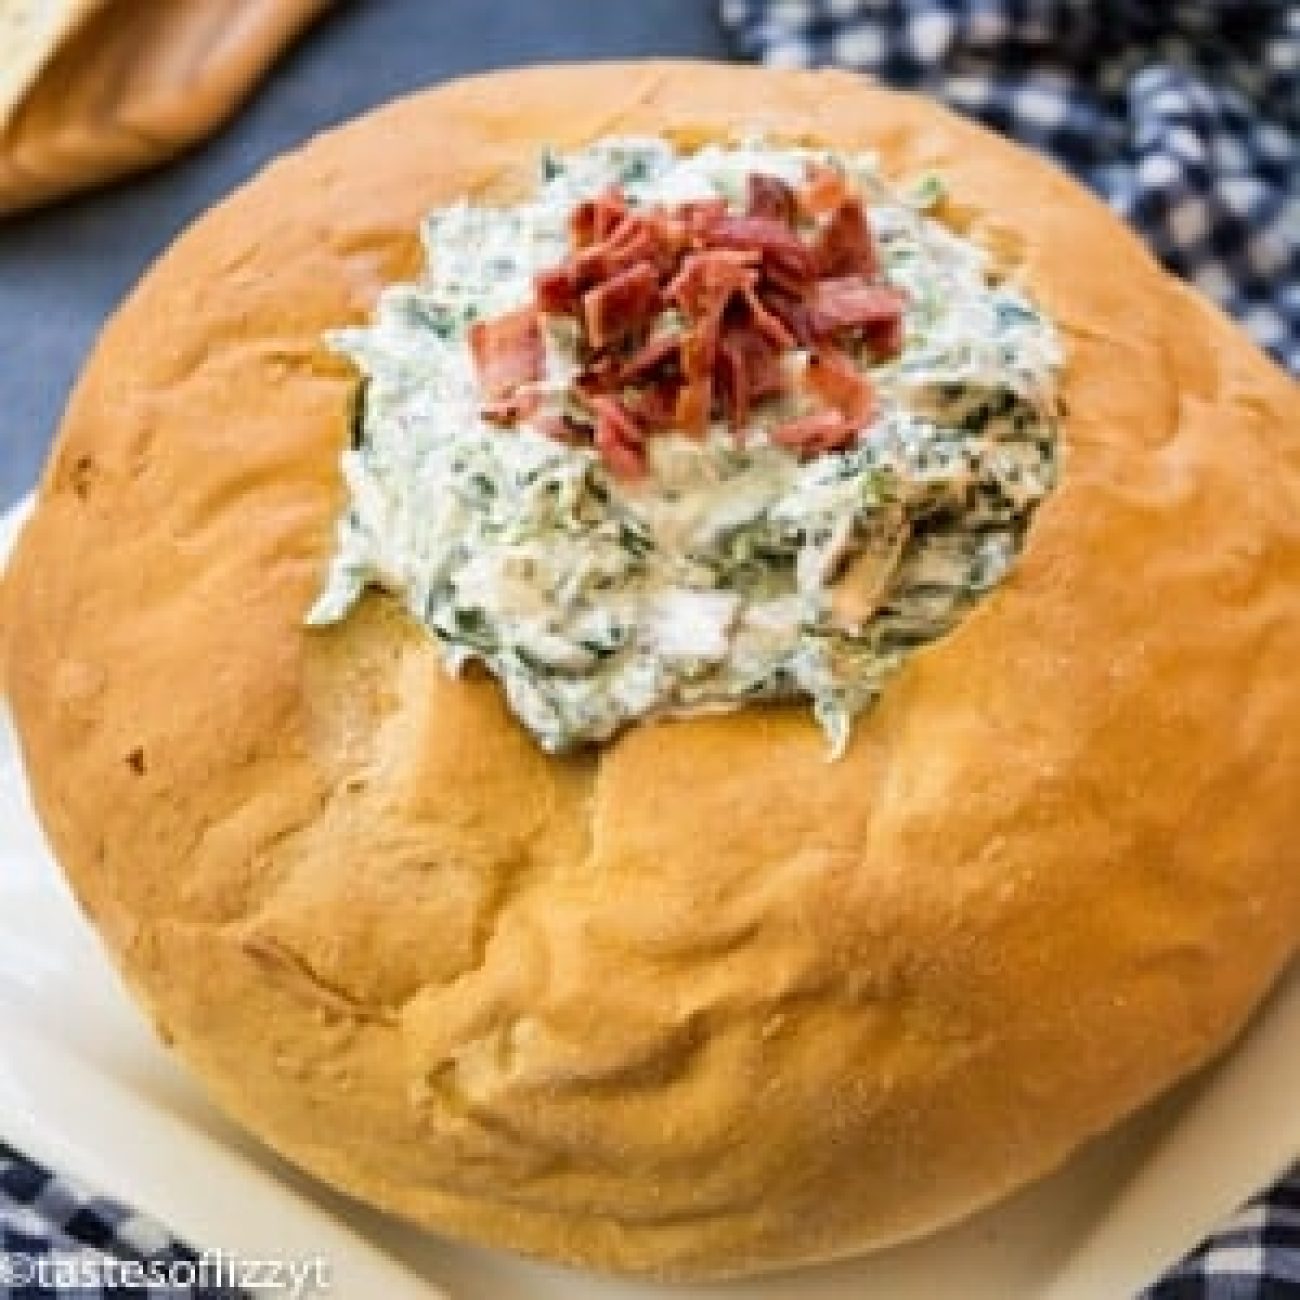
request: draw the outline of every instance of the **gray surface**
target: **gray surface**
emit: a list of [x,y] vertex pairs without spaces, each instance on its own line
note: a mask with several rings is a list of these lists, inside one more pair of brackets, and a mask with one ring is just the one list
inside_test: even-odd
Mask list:
[[348,0],[283,61],[253,99],[222,133],[185,158],[158,171],[33,215],[0,222],[0,507],[18,497],[34,482],[75,375],[102,322],[147,265],[194,216],[273,157],[319,130],[399,94],[468,71],[529,62],[656,54],[723,55],[725,51],[711,0]]

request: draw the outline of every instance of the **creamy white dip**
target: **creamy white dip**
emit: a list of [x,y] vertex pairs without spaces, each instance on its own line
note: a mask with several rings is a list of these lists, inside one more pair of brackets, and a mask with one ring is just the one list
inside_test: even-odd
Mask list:
[[[1058,456],[1055,386],[1062,355],[1051,323],[1019,290],[993,277],[985,253],[927,213],[939,187],[929,178],[901,193],[884,182],[872,157],[756,145],[678,153],[664,140],[610,139],[565,158],[546,157],[537,196],[508,209],[463,203],[432,214],[423,228],[429,267],[421,282],[388,288],[369,327],[337,332],[330,340],[364,376],[354,445],[342,458],[349,499],[321,595],[307,618],[314,625],[341,620],[369,586],[389,591],[434,635],[453,674],[477,658],[499,679],[514,713],[551,752],[606,739],[637,718],[740,707],[757,700],[808,697],[836,752],[845,747],[853,721],[908,655],[950,629],[972,603],[1008,574],[1035,508],[1055,484]],[[721,196],[740,209],[751,172],[802,183],[811,160],[838,167],[864,199],[886,279],[907,293],[902,354],[885,363],[861,360],[877,391],[876,413],[855,447],[805,460],[767,440],[767,429],[798,412],[787,397],[758,406],[742,440],[719,423],[703,441],[669,434],[650,441],[650,473],[630,483],[612,476],[592,449],[560,444],[525,425],[507,431],[486,421],[467,336],[469,325],[531,302],[535,274],[562,261],[569,250],[568,220],[576,205],[617,182],[638,206]],[[577,364],[571,325],[548,318],[546,386],[564,394]]]

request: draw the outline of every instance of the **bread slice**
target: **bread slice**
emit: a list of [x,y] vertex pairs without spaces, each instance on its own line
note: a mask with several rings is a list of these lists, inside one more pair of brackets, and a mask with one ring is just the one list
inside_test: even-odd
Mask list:
[[8,123],[43,69],[59,47],[105,0],[0,0],[0,129]]
[[183,3],[141,3],[137,0],[64,0],[60,4],[33,0],[0,0],[0,213],[25,208],[157,162],[202,138],[229,116],[288,43],[323,9],[328,0],[187,0]]
[[106,0],[0,0],[0,128],[7,124],[53,54]]

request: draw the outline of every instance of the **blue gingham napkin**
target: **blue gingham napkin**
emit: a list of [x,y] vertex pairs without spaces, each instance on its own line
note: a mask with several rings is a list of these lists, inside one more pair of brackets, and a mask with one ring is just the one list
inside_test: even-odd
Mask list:
[[[51,1277],[44,1286],[36,1279],[40,1260],[67,1260],[75,1253],[164,1264],[178,1260],[193,1265],[201,1257],[158,1224],[113,1201],[100,1197],[45,1169],[0,1143],[0,1300],[96,1300],[107,1296],[145,1300],[248,1300],[241,1292],[216,1286],[176,1287],[158,1286],[70,1287]],[[1137,1300],[1281,1300],[1300,1296],[1300,1169],[1298,1165],[1290,1175],[1244,1208],[1142,1295]]]
[[721,15],[739,53],[779,66],[837,65],[869,73],[885,83],[925,92],[1060,162],[1098,192],[1140,231],[1167,267],[1196,284],[1292,372],[1300,375],[1300,2],[1287,0],[720,0]]
[[1289,1175],[1248,1203],[1240,1212],[1142,1294],[1139,1300],[1293,1300],[1300,1295],[1300,1164]]
[[[222,1284],[221,1265],[205,1264],[198,1254],[155,1221],[40,1166],[0,1141],[0,1300],[99,1300],[104,1297],[138,1300],[249,1300],[243,1292]],[[138,1274],[126,1267],[128,1263],[138,1266]]]

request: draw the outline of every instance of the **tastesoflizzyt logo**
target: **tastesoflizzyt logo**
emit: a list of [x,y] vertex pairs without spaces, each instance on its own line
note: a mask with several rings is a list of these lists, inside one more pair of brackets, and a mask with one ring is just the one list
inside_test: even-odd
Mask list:
[[0,1295],[20,1288],[103,1291],[110,1294],[122,1289],[201,1289],[216,1294],[255,1293],[286,1296],[291,1300],[302,1300],[331,1293],[332,1271],[328,1261],[320,1257],[306,1259],[244,1260],[210,1251],[193,1259],[141,1260],[119,1259],[87,1251],[77,1252],[55,1251],[39,1254],[0,1252]]

